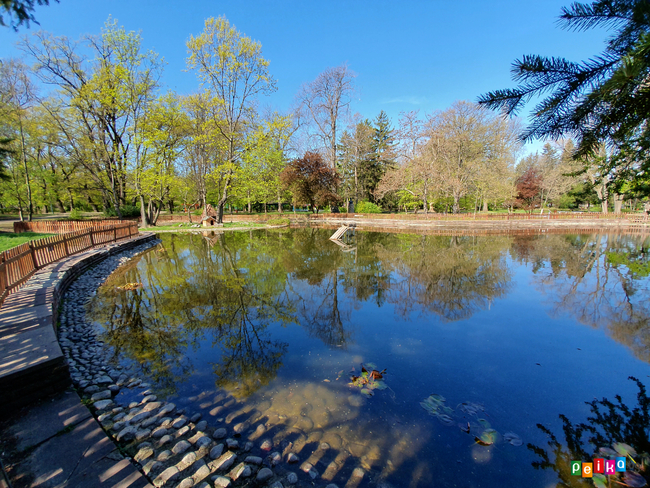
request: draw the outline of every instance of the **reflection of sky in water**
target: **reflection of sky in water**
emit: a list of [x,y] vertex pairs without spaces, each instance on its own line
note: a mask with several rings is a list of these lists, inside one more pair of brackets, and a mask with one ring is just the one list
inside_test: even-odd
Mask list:
[[[580,422],[589,414],[585,401],[619,394],[630,398],[637,390],[626,379],[630,374],[645,380],[650,373],[644,348],[644,337],[621,326],[629,316],[647,317],[647,278],[631,279],[625,267],[608,264],[604,253],[639,248],[641,241],[632,237],[546,235],[517,241],[517,237],[452,238],[356,233],[357,253],[344,253],[327,240],[329,231],[307,230],[227,234],[208,243],[200,235],[163,235],[163,248],[144,255],[135,266],[113,276],[93,306],[99,322],[112,323],[117,333],[105,339],[119,350],[125,365],[137,358],[149,380],[178,405],[201,413],[215,425],[244,423],[244,439],[272,438],[316,467],[324,478],[349,486],[370,486],[382,479],[397,487],[442,486],[553,486],[554,474],[531,468],[532,452],[503,442],[491,447],[478,446],[456,424],[467,422],[457,408],[454,426],[445,426],[418,405],[432,393],[442,394],[451,408],[467,400],[483,404],[487,421],[500,433],[515,432],[526,442],[544,446],[545,436],[534,426],[539,422],[559,432],[558,413]],[[388,370],[385,380],[390,388],[366,399],[347,385],[350,368],[368,361]],[[247,381],[222,384],[233,396],[216,387],[215,371],[240,371]],[[115,284],[143,282],[145,288],[130,294],[111,293]],[[279,310],[290,311],[297,322],[278,323]],[[270,431],[260,438],[254,429],[263,422]],[[353,476],[356,465],[367,470],[361,481]],[[135,294],[144,294],[141,308],[135,307]],[[636,344],[634,352],[619,343]],[[319,449],[322,442],[330,444],[330,450]]]

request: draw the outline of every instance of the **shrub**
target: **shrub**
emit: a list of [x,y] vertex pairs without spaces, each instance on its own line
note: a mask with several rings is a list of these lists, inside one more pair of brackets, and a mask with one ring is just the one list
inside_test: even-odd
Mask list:
[[381,213],[382,211],[381,207],[373,203],[365,201],[360,201],[355,207],[355,213]]
[[80,210],[74,208],[69,212],[68,219],[71,220],[83,220],[83,216]]
[[[123,218],[138,217],[140,216],[140,208],[136,206],[130,205],[124,205],[120,207]],[[103,210],[104,215],[108,217],[115,217],[118,215],[116,210],[112,207]]]

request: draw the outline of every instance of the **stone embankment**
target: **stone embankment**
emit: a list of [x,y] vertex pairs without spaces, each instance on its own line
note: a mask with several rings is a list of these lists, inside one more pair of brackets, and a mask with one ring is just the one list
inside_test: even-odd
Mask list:
[[[291,466],[298,468],[299,457],[293,452],[281,453],[271,438],[265,436],[267,429],[263,422],[256,423],[250,421],[227,423],[232,419],[214,418],[212,426],[198,414],[190,415],[173,403],[159,400],[152,388],[134,371],[110,363],[114,351],[100,340],[98,328],[86,316],[86,309],[79,304],[89,303],[97,289],[116,268],[129,260],[136,249],[108,258],[78,278],[67,290],[60,318],[59,341],[68,361],[70,374],[77,390],[87,400],[97,420],[123,451],[131,454],[133,462],[152,482],[155,487],[191,487],[268,486],[272,488],[283,488],[291,486],[312,486],[320,474],[311,466],[302,466],[294,471]],[[137,398],[127,404],[120,403],[122,397]],[[335,484],[324,482],[322,486],[336,488]],[[231,399],[223,397],[224,404]]]
[[[20,461],[13,468],[13,477],[23,481],[30,480],[40,486],[115,486],[137,488],[151,486],[143,474],[157,487],[198,487],[259,486],[278,488],[315,486],[337,488],[335,484],[322,479],[316,469],[307,462],[300,463],[299,455],[277,444],[262,419],[234,422],[228,417],[211,419],[212,426],[197,413],[191,416],[173,403],[159,400],[152,389],[135,370],[126,369],[112,361],[114,351],[101,340],[99,328],[86,315],[86,309],[99,287],[113,271],[155,243],[153,234],[72,257],[40,271],[9,303],[12,317],[20,311],[34,316],[19,323],[41,328],[42,335],[59,321],[58,339],[53,335],[47,339],[48,353],[24,366],[37,366],[35,378],[42,374],[44,378],[30,386],[39,393],[31,397],[22,390],[24,396],[13,395],[11,411],[53,390],[46,385],[54,377],[47,370],[56,371],[58,390],[72,379],[76,391],[67,391],[22,410],[7,429],[7,435],[17,437]],[[114,440],[117,448],[106,438],[107,433]],[[233,402],[225,396],[222,403]],[[90,407],[91,415],[81,401]],[[23,372],[18,378],[28,378]],[[21,387],[17,378],[15,388]]]

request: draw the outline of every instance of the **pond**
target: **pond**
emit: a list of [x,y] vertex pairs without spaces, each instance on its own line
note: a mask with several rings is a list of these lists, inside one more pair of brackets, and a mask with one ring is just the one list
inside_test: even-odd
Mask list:
[[[591,400],[620,395],[631,404],[639,390],[631,375],[646,383],[650,373],[649,289],[650,259],[643,248],[644,236],[613,234],[565,234],[468,236],[357,232],[346,236],[344,246],[328,241],[333,230],[304,228],[197,234],[161,234],[162,243],[132,260],[109,278],[88,306],[91,318],[103,328],[101,338],[114,354],[114,361],[147,379],[160,399],[170,400],[190,414],[199,413],[214,427],[238,427],[245,440],[271,439],[280,453],[295,452],[300,462],[294,468],[306,483],[309,462],[325,484],[332,481],[340,486],[447,487],[553,486],[568,475],[547,446],[551,432],[564,444],[562,414],[574,425],[588,419]],[[116,287],[139,282],[144,286],[126,292]],[[538,469],[544,453],[550,453],[546,469]],[[117,399],[129,402],[127,390]]]

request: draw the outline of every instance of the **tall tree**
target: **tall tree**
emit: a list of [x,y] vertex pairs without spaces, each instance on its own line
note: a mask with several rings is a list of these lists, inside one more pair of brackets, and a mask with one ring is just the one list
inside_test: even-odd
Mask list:
[[334,169],[336,164],[337,146],[342,120],[348,114],[354,91],[354,79],[356,75],[346,64],[332,68],[328,68],[313,81],[302,86],[297,95],[297,100],[301,111],[305,112],[308,118],[313,125],[315,130],[311,133],[319,142],[319,146],[324,152],[327,164]]
[[[28,142],[29,138],[28,131],[30,111],[34,106],[36,97],[34,86],[29,76],[29,70],[21,61],[12,59],[7,61],[0,61],[0,100],[2,115],[5,120],[3,134],[9,140],[13,140],[15,149],[13,153],[17,160],[24,183],[24,189],[26,193],[26,202],[28,214],[28,221],[32,220],[34,210],[32,193],[31,170],[28,163]],[[17,179],[18,171],[14,169],[13,176],[15,189],[19,188]],[[16,190],[19,203],[21,202],[20,190]],[[23,216],[21,203],[20,210],[21,221]]]
[[394,129],[391,127],[391,123],[386,113],[382,110],[374,122],[370,152],[369,157],[362,161],[361,169],[362,181],[362,185],[364,192],[364,196],[375,203],[375,191],[384,174],[390,169],[394,167],[396,158]]
[[[89,176],[104,194],[105,206],[112,205],[121,218],[121,207],[126,201],[128,164],[137,163],[140,140],[139,125],[149,105],[154,101],[163,65],[154,51],[142,52],[142,40],[139,34],[126,31],[110,18],[106,23],[101,36],[88,36],[77,42],[40,32],[22,42],[21,47],[35,62],[35,70],[40,80],[59,89],[58,103],[45,105],[66,139],[76,160],[87,169]],[[85,49],[89,50],[92,56],[81,52]]]
[[215,105],[216,129],[225,142],[226,150],[225,159],[220,166],[221,192],[218,202],[218,222],[222,222],[224,205],[228,199],[230,187],[243,150],[244,130],[247,121],[252,120],[255,99],[258,95],[269,94],[275,90],[275,81],[268,71],[269,62],[262,57],[261,44],[243,35],[224,17],[206,19],[204,30],[198,37],[191,36],[187,43],[190,55],[187,59],[188,68],[196,70],[202,85],[217,102]]
[[493,91],[481,96],[478,102],[490,108],[499,109],[511,114],[517,114],[528,101],[540,96],[546,96],[534,108],[529,125],[521,135],[524,141],[548,137],[557,139],[567,135],[577,139],[576,157],[597,156],[602,143],[615,152],[622,148],[628,153],[635,153],[635,157],[627,159],[627,165],[624,169],[645,178],[650,161],[650,125],[650,92],[647,88],[650,71],[650,4],[647,0],[597,0],[590,3],[575,3],[562,9],[559,23],[561,27],[572,30],[585,30],[593,28],[607,28],[613,30],[602,53],[586,61],[575,62],[559,57],[525,56],[513,64],[513,77],[519,84],[516,88]]

